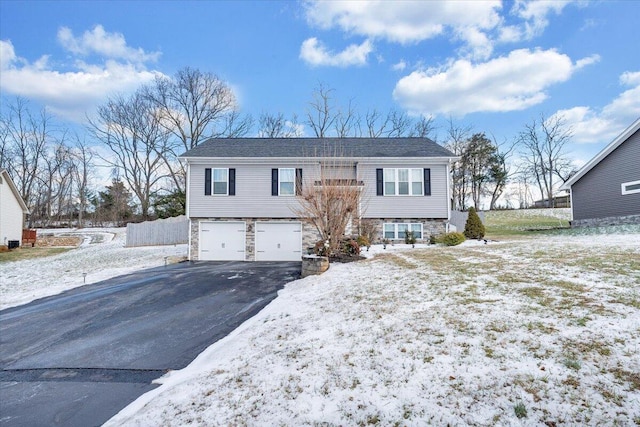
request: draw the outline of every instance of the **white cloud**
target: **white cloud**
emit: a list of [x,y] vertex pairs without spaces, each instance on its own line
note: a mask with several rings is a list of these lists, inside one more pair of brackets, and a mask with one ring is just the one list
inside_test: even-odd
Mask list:
[[549,24],[548,15],[553,12],[558,16],[566,6],[571,3],[575,2],[575,0],[516,0],[511,11],[512,14],[517,16],[525,21],[523,25],[523,36],[528,39],[540,35]]
[[389,2],[381,0],[359,1],[321,1],[311,0],[306,2],[306,20],[312,25],[324,29],[338,28],[347,33],[386,40],[403,44],[414,43],[440,36],[451,30],[451,36],[465,42],[474,55],[484,55],[492,50],[491,41],[484,33],[497,27],[502,22],[498,12],[502,7],[501,2],[497,0],[490,1],[456,2],[410,1]]
[[153,80],[157,72],[147,70],[143,62],[157,58],[159,53],[146,54],[142,49],[135,49],[127,46],[122,35],[105,32],[101,26],[97,26],[90,32],[86,32],[81,38],[75,38],[68,29],[62,28],[58,33],[59,39],[68,50],[75,55],[99,54],[103,62],[93,63],[74,57],[71,64],[65,64],[66,71],[55,70],[50,64],[49,55],[44,55],[32,63],[18,56],[11,40],[0,40],[0,59],[1,63],[0,90],[4,94],[22,96],[42,103],[52,112],[66,119],[80,122],[111,94],[133,91],[142,84]]
[[584,106],[579,106],[559,111],[554,113],[563,117],[567,124],[571,126],[573,131],[573,141],[579,143],[606,143],[612,140],[624,129],[640,116],[640,72],[624,72],[620,78],[620,83],[624,86],[630,86],[630,88],[624,91],[608,104],[599,110]]
[[400,61],[392,66],[392,70],[397,71],[402,71],[407,67],[407,63],[403,60],[400,60]]
[[[454,41],[462,43],[459,54],[478,60],[485,60],[491,57],[495,43],[513,43],[538,36],[549,26],[549,15],[554,14],[559,15],[569,3],[584,4],[583,0],[516,0],[509,11],[503,11],[503,2],[499,0],[479,1],[438,1],[406,0],[402,1],[368,0],[335,1],[305,0],[305,11],[307,22],[311,25],[325,30],[337,28],[348,34],[363,36],[373,39],[383,39],[390,42],[404,44],[415,43],[438,37],[447,37]],[[510,13],[509,19],[502,15]]]
[[583,58],[577,61],[576,62],[576,69],[579,69],[589,65],[591,65],[600,61],[601,57],[599,55],[595,54],[588,57]]
[[18,59],[15,53],[15,50],[11,41],[9,40],[5,41],[0,39],[0,69],[3,70],[8,69],[13,66]]
[[640,85],[640,71],[636,72],[625,72],[621,75],[620,79],[620,83],[624,85]]
[[136,49],[128,46],[127,45],[124,35],[120,33],[108,33],[101,25],[97,25],[90,31],[85,31],[81,37],[75,37],[70,29],[66,27],[61,27],[58,32],[57,36],[58,40],[65,49],[75,54],[85,56],[95,53],[103,57],[141,63],[152,61],[157,61],[161,54],[160,52],[155,52],[147,53],[141,48]]
[[449,114],[459,116],[475,112],[504,112],[524,109],[540,103],[547,98],[546,89],[551,85],[568,80],[577,67],[568,56],[553,50],[535,50],[521,49],[512,51],[509,55],[478,64],[474,64],[467,60],[458,60],[451,63],[443,69],[431,69],[424,71],[416,71],[398,81],[394,90],[394,97],[401,105],[414,113],[429,114]]
[[312,66],[335,66],[339,67],[358,66],[366,65],[368,56],[373,50],[373,44],[367,39],[361,45],[354,44],[350,45],[341,52],[335,53],[330,51],[316,38],[309,38],[302,43],[300,51],[300,58]]

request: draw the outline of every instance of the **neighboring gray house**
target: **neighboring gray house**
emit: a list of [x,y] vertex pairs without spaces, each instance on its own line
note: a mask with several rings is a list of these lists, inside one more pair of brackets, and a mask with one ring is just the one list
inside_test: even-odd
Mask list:
[[600,152],[560,188],[570,190],[573,219],[571,225],[576,226],[605,225],[627,223],[640,223],[640,118],[639,118]]
[[30,213],[19,192],[8,173],[5,169],[0,169],[0,245],[4,245],[8,246],[9,241],[17,241],[19,246],[22,239],[22,231],[24,227],[25,216]]
[[361,206],[360,219],[368,219],[376,224],[378,239],[403,239],[406,230],[414,231],[419,240],[426,239],[432,234],[444,232],[450,216],[450,163],[458,158],[433,141],[423,138],[274,138],[208,139],[180,157],[187,165],[187,201],[186,214],[190,221],[189,260],[238,260],[255,261],[300,260],[304,250],[320,240],[316,230],[295,216],[294,210],[299,204],[296,194],[301,186],[317,186],[319,177],[329,175],[348,185],[357,185],[361,190]]

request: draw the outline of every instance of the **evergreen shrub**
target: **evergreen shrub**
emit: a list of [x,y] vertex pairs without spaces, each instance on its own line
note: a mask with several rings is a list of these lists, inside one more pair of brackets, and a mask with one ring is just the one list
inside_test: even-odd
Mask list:
[[470,207],[468,211],[468,218],[465,225],[464,234],[465,237],[471,239],[480,239],[484,237],[485,233],[485,228],[476,211],[474,207]]

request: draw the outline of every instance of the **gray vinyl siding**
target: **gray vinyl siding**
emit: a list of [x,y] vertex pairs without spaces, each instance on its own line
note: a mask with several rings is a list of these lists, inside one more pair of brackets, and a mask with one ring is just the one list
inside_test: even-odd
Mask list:
[[[271,159],[219,159],[203,160],[197,163],[190,163],[188,205],[189,218],[206,218],[210,217],[227,218],[247,217],[290,218],[294,216],[294,211],[299,205],[295,196],[271,196],[271,168],[303,168],[303,186],[311,185],[320,175],[318,163],[305,159],[281,159],[276,162]],[[364,218],[448,218],[447,165],[443,163],[433,164],[427,159],[388,160],[384,159],[353,159],[357,164],[357,179],[364,182],[362,202]],[[376,168],[431,168],[431,196],[376,196]],[[204,180],[205,168],[236,168],[236,196],[212,195],[204,196]]]
[[[299,205],[295,196],[271,196],[271,168],[302,168],[304,182],[314,177],[314,167],[310,165],[305,165],[300,162],[285,162],[269,164],[263,163],[241,164],[233,163],[232,159],[225,163],[216,158],[215,162],[204,164],[190,164],[190,182],[188,200],[190,217],[249,217],[292,218],[293,210]],[[204,195],[205,168],[236,168],[236,196],[218,195]]]
[[[362,204],[364,208],[363,218],[448,218],[447,173],[447,166],[443,164],[431,164],[423,162],[404,162],[389,163],[383,162],[360,164],[358,166],[359,177],[365,184]],[[376,168],[429,168],[431,172],[431,196],[376,196]]]
[[637,131],[571,186],[572,195],[573,219],[578,220],[633,215],[640,215],[640,193],[622,195],[621,188],[621,183],[640,180],[640,131]]

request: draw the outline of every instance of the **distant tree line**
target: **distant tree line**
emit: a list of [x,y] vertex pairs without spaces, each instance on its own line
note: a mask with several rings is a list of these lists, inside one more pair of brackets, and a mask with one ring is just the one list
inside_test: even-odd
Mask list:
[[[436,139],[433,117],[414,117],[393,108],[386,113],[374,108],[361,112],[352,100],[340,106],[332,89],[320,83],[313,91],[302,120],[295,114],[287,119],[283,113],[263,112],[256,122],[251,116],[240,113],[236,97],[229,85],[213,74],[190,68],[183,68],[172,77],[159,76],[150,84],[143,85],[131,95],[115,95],[107,99],[87,121],[83,136],[73,134],[54,120],[46,110],[33,111],[24,97],[4,102],[3,113],[0,119],[0,167],[8,170],[31,211],[30,226],[50,226],[64,223],[77,226],[115,224],[184,214],[186,188],[185,169],[177,157],[210,137],[232,138],[253,135],[272,138],[303,136],[306,128],[316,137],[416,137]],[[499,144],[488,138],[485,132],[475,132],[450,120],[442,143],[461,159],[451,165],[453,207],[464,210],[471,206],[480,209],[481,199],[489,199],[489,208],[494,209],[511,180],[536,185],[544,196],[551,200],[557,183],[568,179],[571,173],[570,163],[564,149],[572,134],[560,117],[541,118],[525,126],[514,142]],[[113,181],[99,191],[94,184],[99,166],[109,168]],[[522,158],[512,173],[508,160],[517,150]]]

